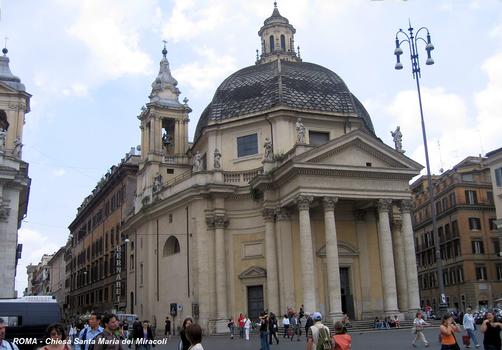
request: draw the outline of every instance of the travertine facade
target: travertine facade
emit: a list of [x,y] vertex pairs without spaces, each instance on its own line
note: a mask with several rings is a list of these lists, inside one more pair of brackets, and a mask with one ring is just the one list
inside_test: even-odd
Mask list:
[[[417,277],[410,212],[409,180],[420,172],[421,166],[378,139],[365,109],[336,74],[315,64],[302,62],[292,48],[294,29],[276,8],[260,32],[264,49],[256,65],[238,71],[223,82],[198,122],[193,144],[188,144],[188,105],[179,103],[177,83],[171,76],[165,50],[158,78],[154,82],[151,97],[141,115],[142,149],[134,214],[125,222],[124,231],[128,236],[128,311],[157,324],[168,315],[171,302],[181,305],[175,321],[177,326],[186,315],[194,316],[208,332],[225,331],[227,318],[244,312],[254,319],[263,308],[278,314],[303,305],[306,311],[321,311],[333,320],[345,311],[355,320],[386,315],[405,315],[419,308]],[[287,38],[285,46],[281,45],[281,35]]]
[[7,55],[7,49],[3,48],[3,54],[0,58],[0,243],[0,298],[12,298],[16,297],[14,286],[17,262],[20,257],[22,248],[18,243],[18,233],[22,220],[26,216],[27,210],[30,184],[31,180],[28,176],[28,164],[22,160],[23,134],[23,129],[25,121],[25,114],[30,111],[30,101],[31,95],[26,92],[24,84],[21,83],[19,78],[12,74],[9,67],[9,59]]

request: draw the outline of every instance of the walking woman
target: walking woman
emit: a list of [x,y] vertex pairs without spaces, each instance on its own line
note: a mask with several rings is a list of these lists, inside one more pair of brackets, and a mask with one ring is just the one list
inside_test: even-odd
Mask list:
[[459,326],[455,322],[451,314],[445,314],[442,319],[442,322],[440,326],[441,350],[461,350],[456,340],[454,332],[460,332],[461,330]]
[[65,330],[63,326],[57,322],[53,324],[49,325],[46,331],[45,337],[46,341],[45,340],[46,345],[39,349],[43,350],[71,350],[71,347],[66,343],[66,339],[67,339]]
[[493,312],[487,312],[485,317],[486,317],[481,326],[481,330],[484,334],[484,338],[483,343],[485,350],[501,350],[501,343],[500,332],[502,328],[502,323],[496,321]]
[[183,322],[182,326],[182,330],[180,332],[180,336],[181,340],[180,343],[179,350],[188,350],[191,346],[190,342],[187,337],[186,331],[187,327],[191,325],[193,323],[193,319],[189,317],[187,317]]
[[427,348],[429,345],[429,343],[423,334],[423,330],[425,326],[430,326],[431,324],[424,321],[423,319],[423,315],[421,311],[416,312],[416,317],[413,322],[413,333],[417,335],[415,337],[412,342],[412,346],[416,348],[416,340],[422,340]]
[[201,327],[197,324],[191,324],[191,325],[187,327],[186,332],[187,337],[189,340],[191,345],[189,349],[192,350],[204,350],[204,349],[201,343],[202,339],[202,331]]
[[278,324],[277,319],[274,313],[271,312],[270,314],[269,321],[269,344],[272,345],[272,343],[273,337],[274,337],[277,343],[278,344],[279,344],[279,340],[277,336],[278,328]]

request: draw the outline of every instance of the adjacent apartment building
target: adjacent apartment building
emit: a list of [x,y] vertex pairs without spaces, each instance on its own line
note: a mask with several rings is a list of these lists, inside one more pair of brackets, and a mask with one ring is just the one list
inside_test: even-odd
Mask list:
[[[475,309],[492,305],[495,299],[502,297],[502,259],[497,255],[501,247],[495,224],[496,217],[490,169],[486,164],[486,158],[478,157],[467,157],[451,169],[433,178],[435,203],[434,204],[437,215],[438,232],[444,269],[443,274],[447,303],[449,308],[464,310],[468,305]],[[413,225],[415,240],[421,306],[429,305],[436,311],[439,305],[439,296],[438,281],[431,216],[431,205],[428,192],[427,178],[423,176],[411,185],[413,196]]]
[[24,293],[25,296],[33,296],[50,295],[51,291],[50,276],[51,276],[49,263],[55,255],[53,254],[44,254],[42,257],[40,262],[36,265],[31,264],[27,266],[28,285]]
[[126,306],[126,265],[125,256],[126,242],[121,233],[121,227],[124,218],[133,211],[133,203],[136,187],[136,175],[138,168],[139,156],[135,155],[133,148],[117,166],[112,166],[108,172],[101,179],[92,192],[83,202],[77,211],[77,215],[69,227],[70,233],[70,241],[66,248],[65,256],[66,266],[66,303],[65,315],[71,316],[91,311],[124,311]]
[[500,239],[502,240],[502,147],[501,147],[486,154],[487,159],[486,163],[491,169],[492,185],[493,189],[495,206],[496,210],[496,216],[497,220],[495,221]]

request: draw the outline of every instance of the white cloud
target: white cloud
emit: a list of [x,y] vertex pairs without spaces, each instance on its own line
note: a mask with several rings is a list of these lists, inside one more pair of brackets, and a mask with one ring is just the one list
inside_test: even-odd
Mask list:
[[61,168],[57,168],[59,169],[54,169],[52,172],[53,175],[57,177],[60,177],[66,175],[66,170]]
[[79,83],[74,83],[67,87],[62,90],[63,95],[68,96],[76,96],[80,97],[87,96],[88,92],[88,88],[86,85]]
[[200,59],[194,62],[183,65],[178,68],[173,70],[173,76],[178,80],[189,86],[189,95],[200,96],[204,94],[211,94],[215,90],[217,85],[227,76],[232,72],[236,70],[237,65],[234,57],[230,55],[224,55],[218,54],[212,49],[205,47],[195,49],[197,54],[200,56]]
[[21,228],[18,233],[19,233],[18,240],[20,244],[23,244],[22,256],[18,263],[16,278],[16,290],[18,291],[18,295],[21,296],[24,290],[27,286],[27,281],[26,266],[30,264],[38,264],[43,254],[51,254],[57,251],[61,247],[57,243],[44,233],[26,228]]
[[144,1],[140,3],[136,1],[118,0],[105,2],[97,0],[88,0],[79,2],[79,16],[77,20],[67,31],[70,36],[83,42],[86,46],[91,57],[93,69],[105,78],[117,78],[126,74],[152,74],[152,62],[148,55],[140,50],[140,32],[149,22],[141,22],[146,19],[146,11],[154,17],[150,20],[155,24],[157,12],[154,1]]

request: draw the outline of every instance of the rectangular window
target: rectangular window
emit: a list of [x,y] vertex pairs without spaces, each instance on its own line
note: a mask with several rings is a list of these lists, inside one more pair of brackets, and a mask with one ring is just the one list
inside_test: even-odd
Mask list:
[[470,190],[466,190],[465,192],[466,204],[478,204],[477,197],[476,191]]
[[481,230],[481,222],[479,218],[472,218],[472,217],[468,219],[469,221],[469,226],[470,230]]
[[456,197],[454,192],[452,193],[450,193],[449,198],[450,202],[450,206],[453,206],[451,207],[455,206],[456,202]]
[[477,265],[475,269],[476,271],[476,278],[478,281],[481,280],[487,280],[487,271],[485,266],[483,265]]
[[473,240],[475,241],[471,241],[472,251],[472,253],[477,255],[484,254],[484,249],[483,242],[479,240]]
[[502,187],[502,166],[501,168],[495,169],[495,176],[496,184],[498,187]]
[[502,265],[498,265],[496,266],[497,280],[502,280]]
[[497,220],[494,218],[490,218],[489,221],[489,229],[493,231],[496,230],[497,230],[497,226],[495,222]]
[[242,157],[257,154],[258,152],[258,141],[257,134],[253,134],[244,136],[237,138],[237,149],[238,157]]
[[493,193],[492,191],[487,191],[487,200],[489,204],[494,204],[494,200]]
[[496,239],[492,239],[493,247],[494,249],[494,253],[497,254],[500,252],[500,242],[498,238]]
[[468,182],[473,182],[474,180],[473,174],[462,174],[462,180]]
[[329,141],[329,132],[323,132],[313,131],[309,131],[309,143],[312,145],[320,145],[325,143]]

